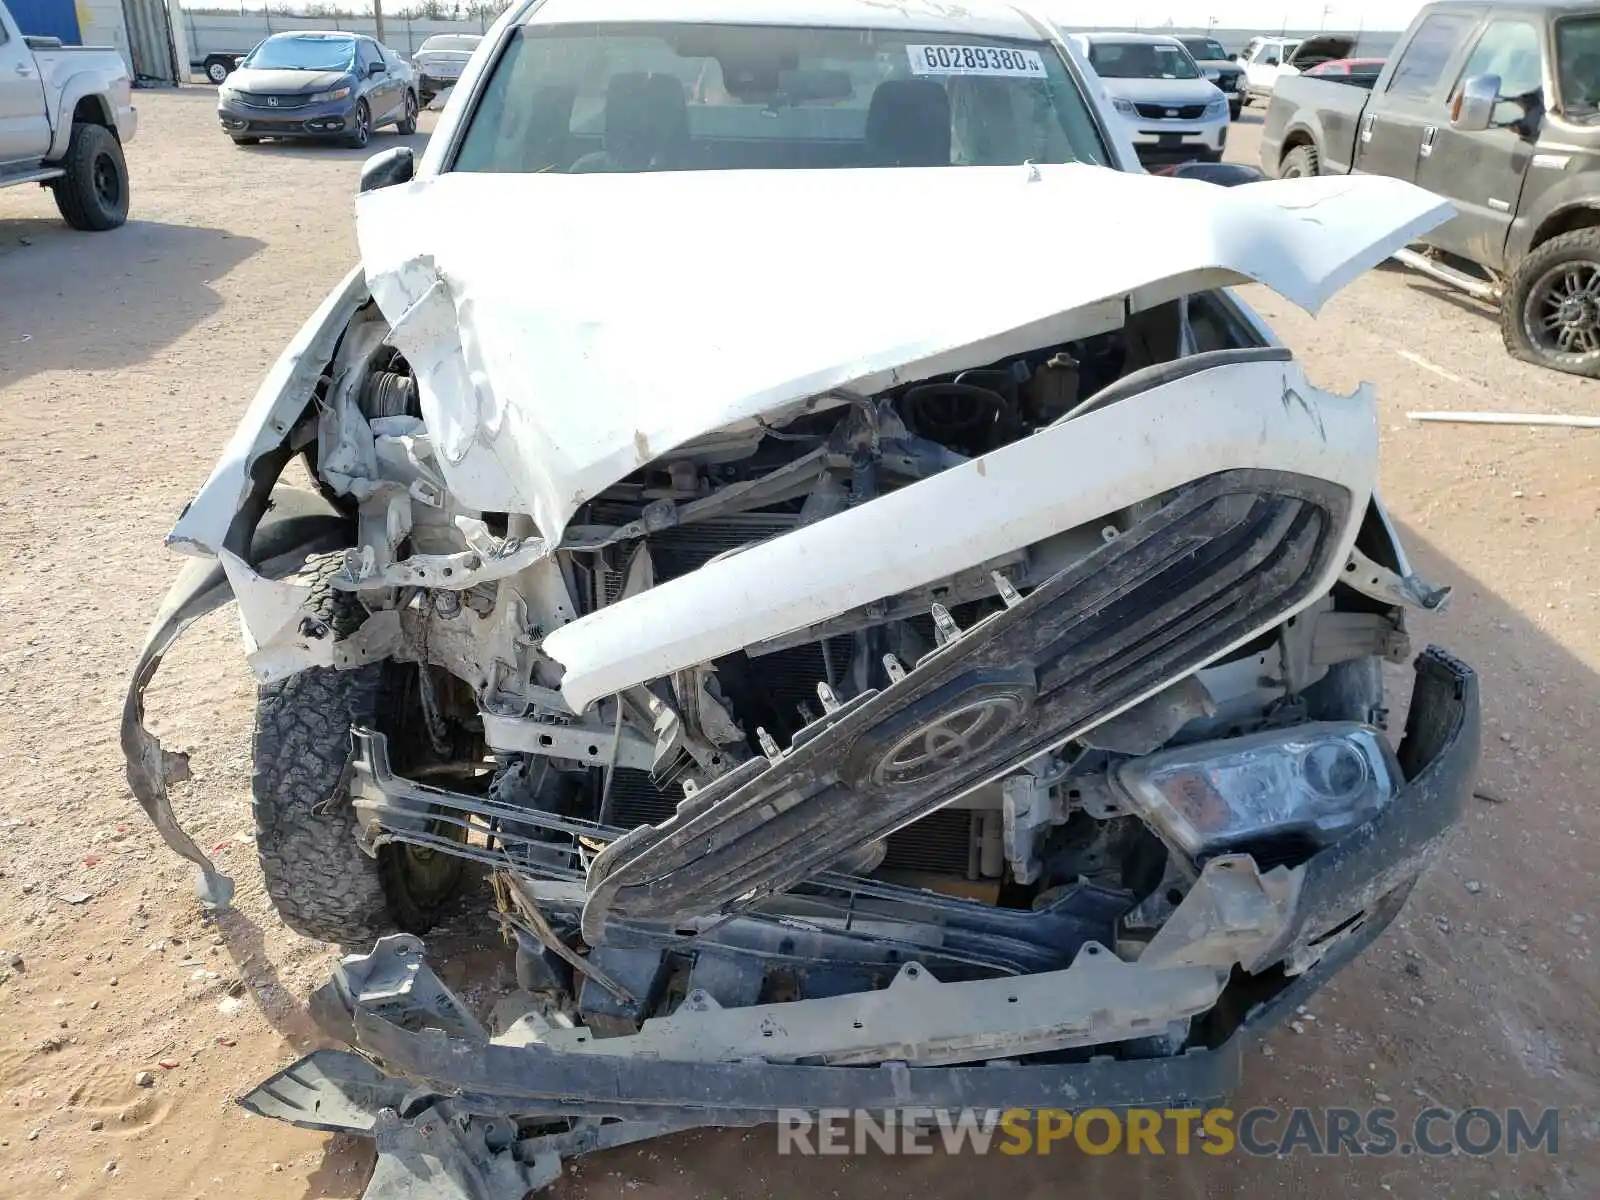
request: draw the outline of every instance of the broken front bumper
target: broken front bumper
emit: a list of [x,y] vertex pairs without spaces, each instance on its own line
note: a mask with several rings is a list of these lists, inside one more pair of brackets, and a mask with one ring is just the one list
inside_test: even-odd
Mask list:
[[[717,1020],[718,1011],[703,1013],[707,1030],[730,1024],[715,1039],[673,1037],[697,1018],[681,1013],[609,1046],[539,1022],[519,1022],[493,1040],[426,968],[414,938],[385,939],[374,954],[348,959],[312,1004],[320,1025],[387,1067],[387,1075],[354,1053],[320,1050],[264,1083],[241,1102],[254,1112],[311,1128],[375,1137],[381,1153],[373,1186],[385,1196],[427,1195],[465,1200],[512,1200],[556,1177],[560,1158],[702,1125],[753,1125],[775,1120],[780,1110],[1185,1106],[1225,1096],[1240,1080],[1242,1051],[1374,939],[1391,921],[1463,806],[1477,764],[1480,734],[1477,684],[1472,669],[1432,647],[1418,658],[1416,684],[1399,759],[1407,785],[1381,814],[1287,873],[1281,868],[1254,879],[1295,878],[1269,907],[1218,905],[1209,931],[1228,944],[1246,943],[1248,972],[1224,972],[1223,1001],[1195,1023],[1188,1050],[1171,1057],[919,1066],[900,1060],[845,1066],[826,1055],[773,1062],[774,1023]],[[969,1037],[982,1041],[1015,1017],[1012,1003],[980,992],[996,981],[944,985],[928,979],[928,1015],[965,1008]],[[1136,962],[1110,964],[1122,993],[1129,973],[1148,972],[1153,987],[1171,985],[1175,972],[1219,961],[1199,939],[1158,951],[1157,941]],[[778,1005],[799,1029],[817,1004],[847,1009],[851,996]],[[858,996],[857,1029],[876,1020],[870,993]],[[905,1057],[925,1053],[928,1044],[911,1040]],[[1082,953],[1063,980],[1090,966]],[[1219,1017],[1224,1011],[1244,1013],[1230,1028]],[[995,1043],[985,1056],[1005,1056]]]

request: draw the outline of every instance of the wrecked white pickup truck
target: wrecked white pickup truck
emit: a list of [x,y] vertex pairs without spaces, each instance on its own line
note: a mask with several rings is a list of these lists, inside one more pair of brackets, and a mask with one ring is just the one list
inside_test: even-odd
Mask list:
[[[194,616],[235,596],[259,693],[254,795],[261,868],[283,920],[308,935],[363,948],[315,998],[318,1020],[353,1050],[315,1052],[245,1098],[257,1113],[378,1139],[378,1194],[511,1200],[552,1178],[562,1157],[696,1125],[770,1122],[779,1109],[1163,1104],[1226,1094],[1248,1043],[1386,927],[1458,813],[1478,756],[1477,690],[1471,669],[1436,648],[1417,655],[1409,713],[1392,747],[1381,664],[1411,658],[1403,611],[1444,599],[1414,576],[1373,491],[1379,453],[1373,395],[1323,392],[1227,287],[1257,280],[1309,310],[1449,213],[1431,194],[1387,178],[1302,179],[1231,187],[1140,173],[1081,62],[1048,26],[1017,11],[835,0],[741,7],[686,0],[548,0],[511,9],[467,70],[419,166],[401,149],[369,163],[357,215],[362,260],[281,357],[168,545],[194,557],[153,626],[129,695],[123,735],[133,789],[172,845],[202,867],[202,898],[225,905],[231,887],[174,823],[166,789],[187,767],[143,729],[143,692],[165,647]],[[491,1034],[427,970],[417,938],[473,863],[493,872],[499,921],[515,940],[525,1014]],[[279,482],[301,456],[321,496]]]

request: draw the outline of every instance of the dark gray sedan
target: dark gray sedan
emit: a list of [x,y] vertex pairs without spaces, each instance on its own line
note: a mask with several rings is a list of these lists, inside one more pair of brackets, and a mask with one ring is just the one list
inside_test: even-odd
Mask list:
[[305,31],[276,33],[258,45],[218,89],[218,113],[223,129],[238,144],[253,144],[264,138],[333,138],[358,148],[366,146],[373,131],[391,123],[403,134],[414,133],[419,106],[413,69],[391,50],[370,38],[341,32]]

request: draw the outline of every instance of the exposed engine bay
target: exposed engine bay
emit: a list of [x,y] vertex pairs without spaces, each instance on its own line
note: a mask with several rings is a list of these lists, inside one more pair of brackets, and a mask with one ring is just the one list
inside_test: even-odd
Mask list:
[[[1263,271],[1262,230],[1293,249],[1281,288],[1313,303],[1356,263],[1440,213],[1430,196],[1396,191],[1382,222],[1369,206],[1393,181],[1307,181],[1225,205],[1206,184],[1186,195],[1198,237],[1151,255],[1116,255],[1005,300],[1004,319],[964,294],[860,332],[836,314],[797,352],[783,320],[752,321],[730,345],[741,297],[717,293],[719,350],[700,379],[599,352],[666,320],[658,297],[586,292],[610,317],[550,303],[478,239],[427,255],[400,252],[402,223],[363,233],[365,263],[307,324],[169,542],[197,556],[151,627],[123,715],[130,784],[172,847],[202,868],[201,898],[225,905],[231,885],[177,827],[165,791],[187,768],[143,729],[143,688],[182,626],[232,591],[258,682],[254,796],[266,888],[286,923],[315,938],[377,948],[347,959],[313,1006],[320,1025],[354,1050],[309,1055],[243,1101],[267,1116],[377,1137],[384,1162],[421,1152],[507,1178],[461,1196],[521,1195],[563,1156],[700,1124],[759,1124],[780,1108],[1047,1105],[1067,1092],[1117,1105],[1220,1095],[1236,1077],[1241,1041],[1347,961],[1391,921],[1457,812],[1477,751],[1477,692],[1471,669],[1433,647],[1419,655],[1402,733],[1385,700],[1384,666],[1412,659],[1405,610],[1437,610],[1448,593],[1415,577],[1374,493],[1378,429],[1371,392],[1325,393],[1223,286]],[[496,921],[514,945],[524,1011],[491,1032],[430,973],[418,941],[472,865],[489,870]],[[978,186],[1039,221],[1052,194],[1078,204],[1097,188],[1153,206],[1185,184],[1066,166],[1016,179],[950,172],[917,184],[918,216],[934,222]],[[837,171],[840,194],[899,220],[903,185]],[[457,204],[505,185],[447,178],[416,203]],[[831,285],[768,297],[798,324],[810,294],[872,308]],[[278,480],[297,455],[319,495],[317,516]],[[628,187],[681,188],[682,220],[704,184],[645,176]]]
[[[383,733],[361,738],[355,801],[367,850],[402,845],[477,859],[537,881],[590,881],[583,937],[603,948],[624,928],[650,942],[695,944],[700,925],[807,882],[825,908],[863,888],[927,890],[1025,914],[1046,909],[1078,931],[1033,949],[1064,965],[1087,938],[1109,944],[1137,906],[1185,893],[1208,854],[1249,849],[1261,865],[1294,864],[1392,797],[1395,773],[1386,750],[1369,740],[1376,772],[1359,762],[1335,722],[1382,723],[1378,658],[1401,661],[1409,650],[1399,609],[1349,588],[1062,747],[1059,739],[1224,643],[1316,578],[1349,499],[1308,479],[1241,471],[1158,496],[928,584],[631,688],[574,714],[558,692],[563,668],[540,649],[547,632],[1117,401],[1119,386],[1157,378],[1175,362],[1285,357],[1263,345],[1218,296],[1199,294],[1138,314],[1118,330],[868,396],[828,395],[780,425],[758,420],[696,441],[638,470],[579,509],[557,552],[518,570],[518,556],[539,541],[520,516],[459,510],[434,461],[413,378],[372,305],[350,327],[326,384],[306,461],[328,498],[356,516],[361,539],[329,579],[342,607],[333,649],[431,664],[418,683],[432,757],[429,782],[452,779],[482,801],[396,795]],[[1219,736],[1301,737],[1314,730],[1310,762],[1376,776],[1331,827],[1206,831],[1185,865],[1167,852],[1180,827],[1137,817],[1116,772],[1131,756]],[[785,833],[770,822],[748,831],[760,844],[713,847],[718,800],[748,809],[747,787],[792,751],[816,765],[762,784],[786,793]],[[626,886],[615,870],[625,849],[644,847],[663,826],[689,850],[656,844],[639,883],[666,869],[695,887]],[[1114,689],[1104,681],[1117,630],[1143,624],[1161,632]],[[1139,582],[1117,608],[1103,591],[1101,624],[1082,628],[1083,593],[1113,569]],[[1217,588],[1250,580],[1256,603],[1236,629]],[[1203,573],[1187,557],[1168,563],[1174,538],[1218,543]],[[945,666],[1008,623],[1017,632],[988,638],[975,665]],[[899,956],[855,977],[858,985],[883,986]],[[852,719],[875,734],[842,742],[833,728]],[[1191,649],[1172,645],[1183,626],[1200,635]],[[1063,628],[1058,647],[1039,633],[1052,619]],[[1083,687],[1106,694],[1101,704],[1082,706]],[[919,695],[877,712],[924,679]],[[1317,778],[1329,797],[1346,783]]]

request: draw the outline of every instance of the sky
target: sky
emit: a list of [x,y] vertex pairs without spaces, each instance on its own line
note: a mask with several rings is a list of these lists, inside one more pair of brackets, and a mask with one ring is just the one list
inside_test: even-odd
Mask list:
[[1160,25],[1169,19],[1179,26],[1205,27],[1212,18],[1220,28],[1275,30],[1283,26],[1290,29],[1375,30],[1400,30],[1408,26],[1423,0],[1127,0],[1114,7],[1101,0],[1037,0],[1037,6],[1063,24],[1083,25],[1138,24],[1146,28]]

